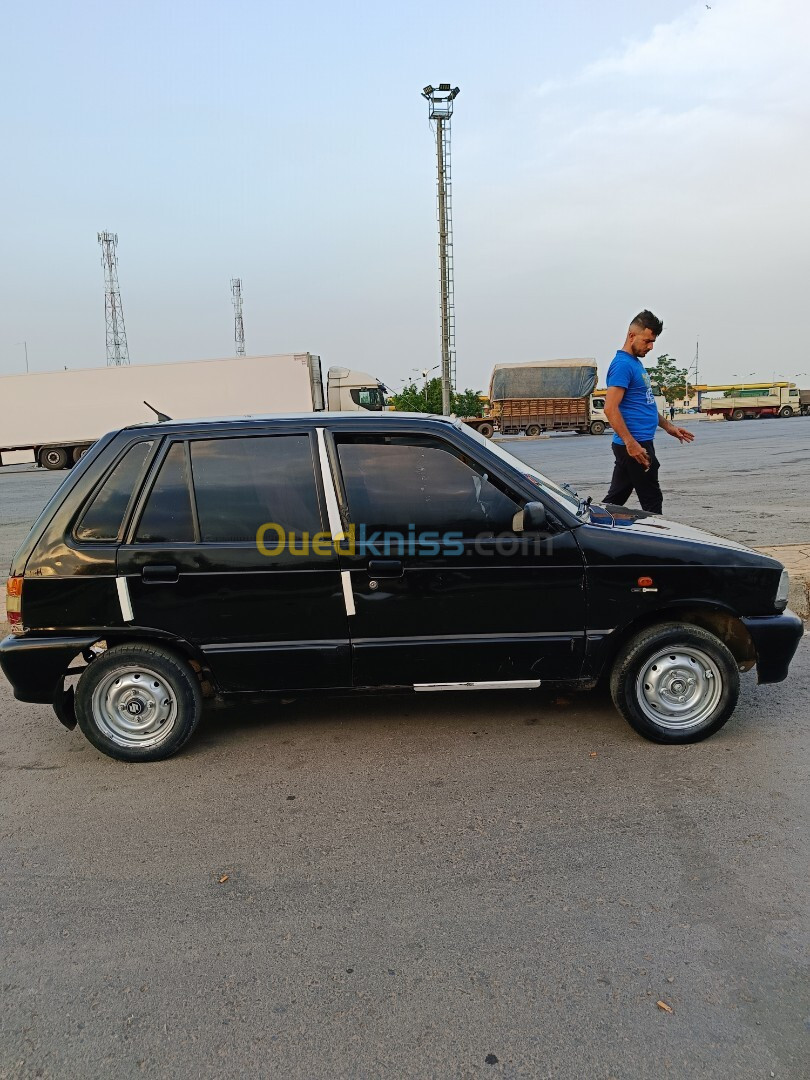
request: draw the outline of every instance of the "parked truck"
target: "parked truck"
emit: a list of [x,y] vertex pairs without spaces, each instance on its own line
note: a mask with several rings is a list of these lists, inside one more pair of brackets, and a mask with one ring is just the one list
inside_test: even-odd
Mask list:
[[372,374],[334,366],[327,372],[325,397],[319,356],[308,353],[267,356],[237,357],[177,363],[119,366],[0,376],[0,466],[30,461],[52,470],[67,469],[106,431],[135,423],[153,421],[158,413],[177,420],[196,417],[310,411],[380,411],[384,405],[384,387]]
[[504,435],[524,433],[530,437],[545,431],[576,431],[582,433],[602,434],[607,425],[602,406],[593,405],[592,396],[596,383],[596,362],[592,359],[561,359],[518,364],[500,364],[494,366],[490,382],[488,415],[481,418],[465,418],[465,422],[489,438],[496,432]]
[[701,404],[701,412],[710,415],[719,415],[729,421],[737,421],[745,419],[771,417],[787,417],[810,414],[810,392],[782,386],[774,386],[762,394],[715,398],[704,397]]

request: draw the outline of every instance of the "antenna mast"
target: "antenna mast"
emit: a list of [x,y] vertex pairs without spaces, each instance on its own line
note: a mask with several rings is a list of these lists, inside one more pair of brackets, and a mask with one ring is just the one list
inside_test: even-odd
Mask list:
[[233,278],[231,281],[232,300],[234,308],[234,331],[236,356],[245,356],[245,343],[242,302],[242,294],[241,289],[242,285],[241,278]]
[[117,235],[109,232],[99,232],[97,238],[102,250],[102,264],[104,271],[105,293],[106,353],[108,366],[129,365],[128,347],[117,270]]
[[447,416],[451,411],[451,394],[456,384],[453,241],[452,211],[451,148],[450,138],[453,103],[460,91],[458,87],[452,88],[449,83],[443,83],[436,89],[429,85],[423,88],[422,95],[429,103],[429,120],[435,123],[437,158],[437,210],[439,234],[439,254],[441,309],[441,329],[442,411]]

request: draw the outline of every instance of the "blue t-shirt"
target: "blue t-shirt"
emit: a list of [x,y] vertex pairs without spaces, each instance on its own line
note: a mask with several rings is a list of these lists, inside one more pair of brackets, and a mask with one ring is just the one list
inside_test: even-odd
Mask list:
[[[607,387],[620,387],[625,389],[625,394],[620,404],[619,409],[631,435],[639,442],[653,441],[658,425],[659,413],[653,395],[649,377],[641,361],[623,350],[618,350],[609,367],[607,377]],[[613,443],[623,444],[623,440],[616,434],[613,439]]]

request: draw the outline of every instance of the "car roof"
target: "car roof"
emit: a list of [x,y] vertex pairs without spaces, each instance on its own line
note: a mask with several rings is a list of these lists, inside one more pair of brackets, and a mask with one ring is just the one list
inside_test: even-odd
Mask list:
[[327,423],[331,426],[337,425],[348,426],[377,426],[383,417],[383,423],[405,421],[411,427],[415,422],[457,427],[463,426],[457,418],[434,414],[364,410],[347,412],[328,411],[312,412],[253,414],[230,416],[193,418],[146,422],[129,425],[121,431],[136,431],[140,433],[159,434],[171,430],[191,428],[202,431],[219,426],[236,426],[248,428],[254,426],[265,425],[269,422],[283,424],[304,422],[314,427]]

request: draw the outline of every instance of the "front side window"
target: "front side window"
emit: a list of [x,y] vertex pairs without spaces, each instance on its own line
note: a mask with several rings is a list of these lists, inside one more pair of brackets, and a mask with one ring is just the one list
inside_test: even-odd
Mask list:
[[201,538],[202,542],[255,542],[258,529],[266,523],[276,524],[287,533],[319,533],[322,526],[310,439],[307,434],[200,440],[191,443],[191,459]]
[[174,443],[166,455],[148,498],[134,540],[140,543],[194,542],[194,530],[184,443]]
[[114,468],[87,508],[76,528],[74,534],[78,541],[89,541],[114,540],[118,537],[129,502],[134,490],[139,484],[144,465],[153,445],[152,441],[142,441],[129,448]]
[[337,439],[338,453],[350,519],[356,525],[365,524],[369,530],[431,530],[460,532],[467,538],[483,533],[511,531],[513,517],[522,506],[471,459],[437,439],[409,436],[348,436]]

